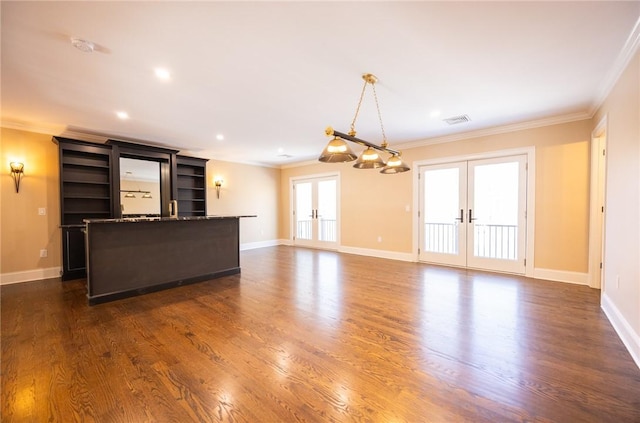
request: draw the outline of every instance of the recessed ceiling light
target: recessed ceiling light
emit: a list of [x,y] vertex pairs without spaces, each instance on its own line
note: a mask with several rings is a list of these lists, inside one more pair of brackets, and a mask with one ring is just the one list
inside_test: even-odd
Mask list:
[[224,135],[222,134],[217,134],[216,137],[217,140],[220,141],[224,140]]
[[278,149],[278,153],[280,154],[284,153],[284,149],[281,147],[279,148]]
[[76,48],[81,51],[86,53],[90,53],[94,51],[95,47],[95,43],[76,37],[71,37],[71,44]]
[[438,118],[436,117],[440,116],[441,112],[440,110],[432,110],[430,114],[430,118]]
[[166,81],[170,79],[171,76],[170,71],[164,68],[156,68],[154,71],[156,76],[158,79]]
[[116,112],[117,117],[123,120],[125,120],[129,118],[129,116],[127,112],[121,111],[117,111],[119,112]]

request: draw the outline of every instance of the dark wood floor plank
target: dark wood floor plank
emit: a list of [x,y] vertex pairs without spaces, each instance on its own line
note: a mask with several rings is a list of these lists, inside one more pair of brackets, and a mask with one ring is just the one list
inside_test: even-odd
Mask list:
[[461,421],[484,422],[640,422],[640,372],[599,307],[599,292],[586,287],[503,275],[288,247],[274,247],[242,252],[242,274],[91,307],[87,305],[85,282],[50,280],[1,287],[0,295],[2,338],[2,422],[82,421],[87,422],[456,422]]

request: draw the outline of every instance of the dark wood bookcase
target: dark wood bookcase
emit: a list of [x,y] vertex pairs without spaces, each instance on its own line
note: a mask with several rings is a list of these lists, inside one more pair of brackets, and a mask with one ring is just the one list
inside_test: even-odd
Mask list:
[[85,240],[82,230],[84,226],[83,219],[96,218],[106,219],[113,217],[114,203],[112,195],[112,178],[111,167],[112,155],[110,146],[90,144],[55,136],[53,140],[59,144],[60,168],[60,196],[63,257],[63,280],[80,278],[86,276],[85,251]]
[[62,281],[86,277],[85,225],[83,219],[108,219],[121,217],[120,190],[120,170],[119,161],[122,157],[159,162],[160,195],[161,215],[169,218],[169,204],[172,199],[178,200],[178,213],[179,217],[206,216],[206,164],[209,160],[177,155],[177,150],[108,139],[105,145],[59,137],[55,136],[52,140],[59,145],[60,178],[60,207],[63,255],[63,270]]
[[179,216],[206,216],[206,159],[196,158],[177,155],[176,158],[176,183],[177,189],[178,211]]

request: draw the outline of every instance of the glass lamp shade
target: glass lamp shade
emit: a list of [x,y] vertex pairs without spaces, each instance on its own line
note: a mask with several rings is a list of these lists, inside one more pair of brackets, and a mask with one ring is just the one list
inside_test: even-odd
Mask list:
[[11,162],[10,165],[11,173],[23,173],[24,165],[23,163],[19,162]]
[[125,194],[125,198],[136,198],[134,194],[132,192],[128,192]]
[[384,167],[385,163],[376,150],[368,146],[361,154],[356,163],[352,166],[359,169],[370,169]]
[[405,172],[410,170],[409,166],[404,163],[399,155],[394,154],[387,162],[385,167],[379,173],[387,174],[391,174]]
[[318,160],[321,162],[330,163],[339,163],[352,161],[356,159],[357,157],[346,142],[346,141],[335,136],[327,145],[321,154]]

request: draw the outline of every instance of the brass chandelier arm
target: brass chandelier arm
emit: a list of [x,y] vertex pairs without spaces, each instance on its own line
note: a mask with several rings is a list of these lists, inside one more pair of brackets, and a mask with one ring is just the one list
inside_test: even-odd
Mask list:
[[349,141],[381,151],[389,153],[393,155],[400,155],[400,152],[386,147],[377,145],[372,143],[355,137],[329,128],[327,128],[326,134],[331,136],[335,136]]

